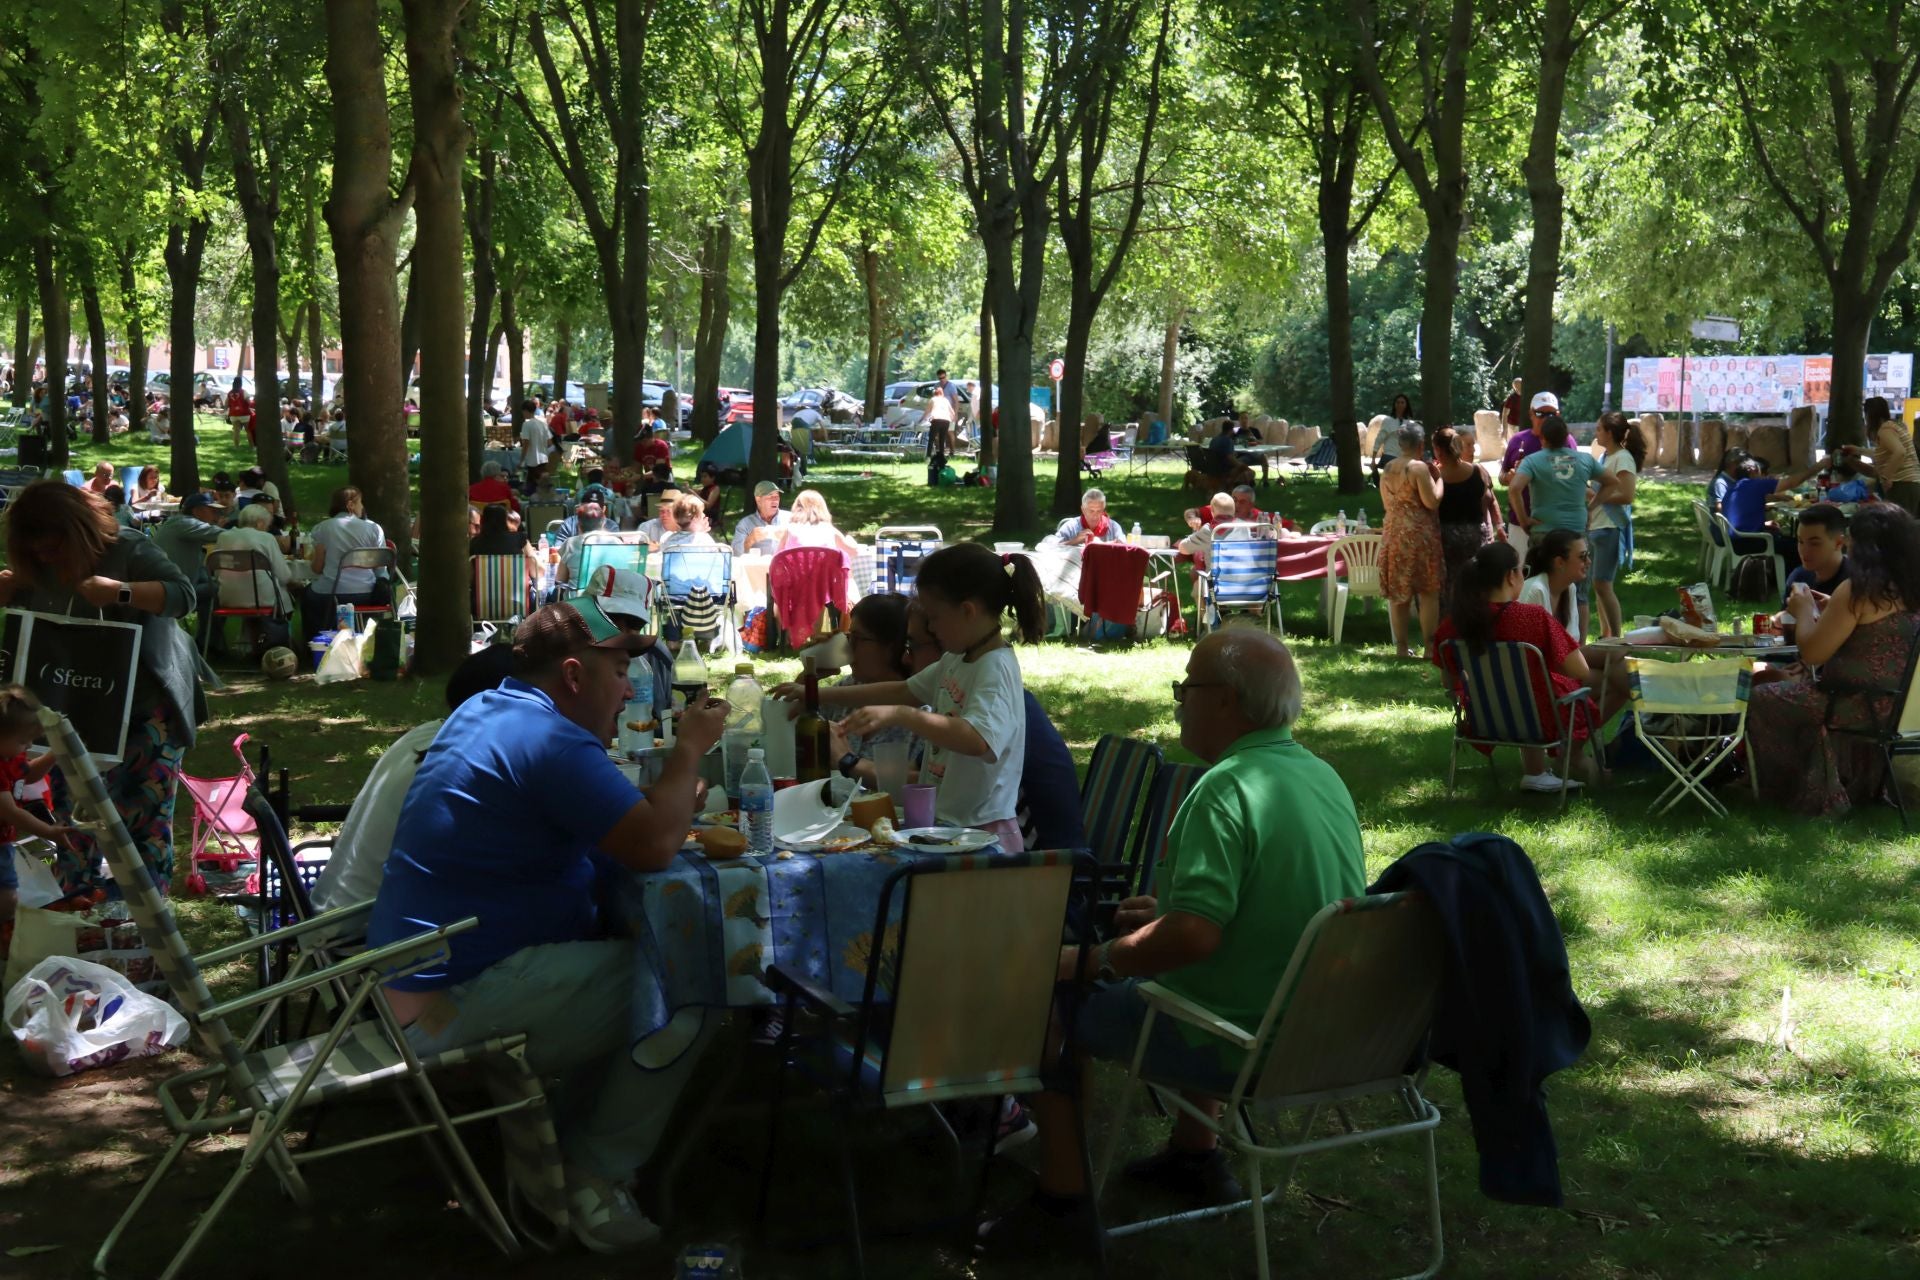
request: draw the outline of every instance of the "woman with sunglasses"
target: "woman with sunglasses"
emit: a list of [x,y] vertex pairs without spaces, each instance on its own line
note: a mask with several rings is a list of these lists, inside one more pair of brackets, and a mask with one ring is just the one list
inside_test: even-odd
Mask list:
[[[838,683],[850,685],[901,682],[940,656],[939,646],[928,634],[922,644],[911,645],[914,656],[925,659],[916,666],[909,658],[908,601],[905,595],[886,593],[865,596],[854,606],[849,616],[850,674]],[[921,748],[907,729],[885,728],[866,735],[847,735],[838,723],[853,711],[853,706],[823,705],[823,714],[831,724],[833,758],[843,763],[841,772],[875,786],[877,776],[873,758],[875,746],[886,741],[905,741],[910,744],[909,758],[917,764]]]
[[1526,577],[1518,597],[1519,601],[1545,608],[1570,633],[1577,637],[1580,618],[1579,588],[1588,578],[1593,556],[1585,536],[1568,530],[1553,530],[1531,547],[1525,562]]

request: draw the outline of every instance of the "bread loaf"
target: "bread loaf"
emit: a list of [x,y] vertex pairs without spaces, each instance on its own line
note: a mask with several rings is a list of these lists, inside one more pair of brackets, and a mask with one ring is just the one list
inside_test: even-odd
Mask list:
[[872,793],[861,795],[854,799],[849,808],[849,822],[864,829],[870,829],[875,822],[883,818],[891,820],[896,818],[896,810],[891,796],[886,793]]

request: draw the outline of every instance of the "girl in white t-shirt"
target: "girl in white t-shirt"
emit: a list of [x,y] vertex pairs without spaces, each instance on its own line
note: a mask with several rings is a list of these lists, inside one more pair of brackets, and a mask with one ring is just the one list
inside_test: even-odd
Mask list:
[[[1026,709],[1019,662],[1003,637],[1003,615],[1013,611],[1019,637],[1033,643],[1043,635],[1045,611],[1043,587],[1029,559],[1021,555],[1000,556],[976,542],[946,546],[922,562],[916,580],[917,599],[943,654],[937,662],[906,680],[820,689],[822,703],[857,707],[841,724],[847,733],[869,735],[888,728],[905,728],[928,745],[921,779],[939,784],[936,814],[940,823],[990,830],[1007,853],[1024,850],[1016,817],[1016,799],[1024,766]],[[790,686],[781,695],[798,696]]]

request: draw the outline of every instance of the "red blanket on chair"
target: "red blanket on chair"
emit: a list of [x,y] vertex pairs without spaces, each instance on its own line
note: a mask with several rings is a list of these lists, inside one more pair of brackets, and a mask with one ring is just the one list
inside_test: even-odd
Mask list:
[[808,642],[816,632],[821,615],[828,605],[843,606],[847,596],[847,570],[844,558],[837,549],[818,547],[792,547],[777,553],[769,566],[768,593],[776,618],[796,649]]
[[1151,559],[1145,549],[1126,544],[1088,543],[1083,550],[1078,597],[1085,612],[1123,626],[1134,626],[1140,607],[1142,589]]

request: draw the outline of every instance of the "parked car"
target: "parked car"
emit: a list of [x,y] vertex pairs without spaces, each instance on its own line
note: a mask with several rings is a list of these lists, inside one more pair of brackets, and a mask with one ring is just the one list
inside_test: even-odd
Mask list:
[[751,390],[743,388],[720,388],[723,403],[722,420],[724,425],[736,422],[752,422],[754,411],[754,399]]
[[658,410],[662,404],[666,393],[670,391],[674,391],[678,408],[678,422],[669,426],[684,428],[688,425],[692,411],[692,394],[683,394],[675,390],[670,383],[658,380],[643,380],[643,405]]
[[836,389],[802,388],[783,398],[781,402],[782,424],[790,424],[801,411],[810,410],[831,423],[842,424],[861,421],[863,405],[860,400]]
[[908,395],[912,394],[920,384],[913,382],[898,382],[887,385],[884,389],[881,410],[882,414],[891,409],[897,408]]

